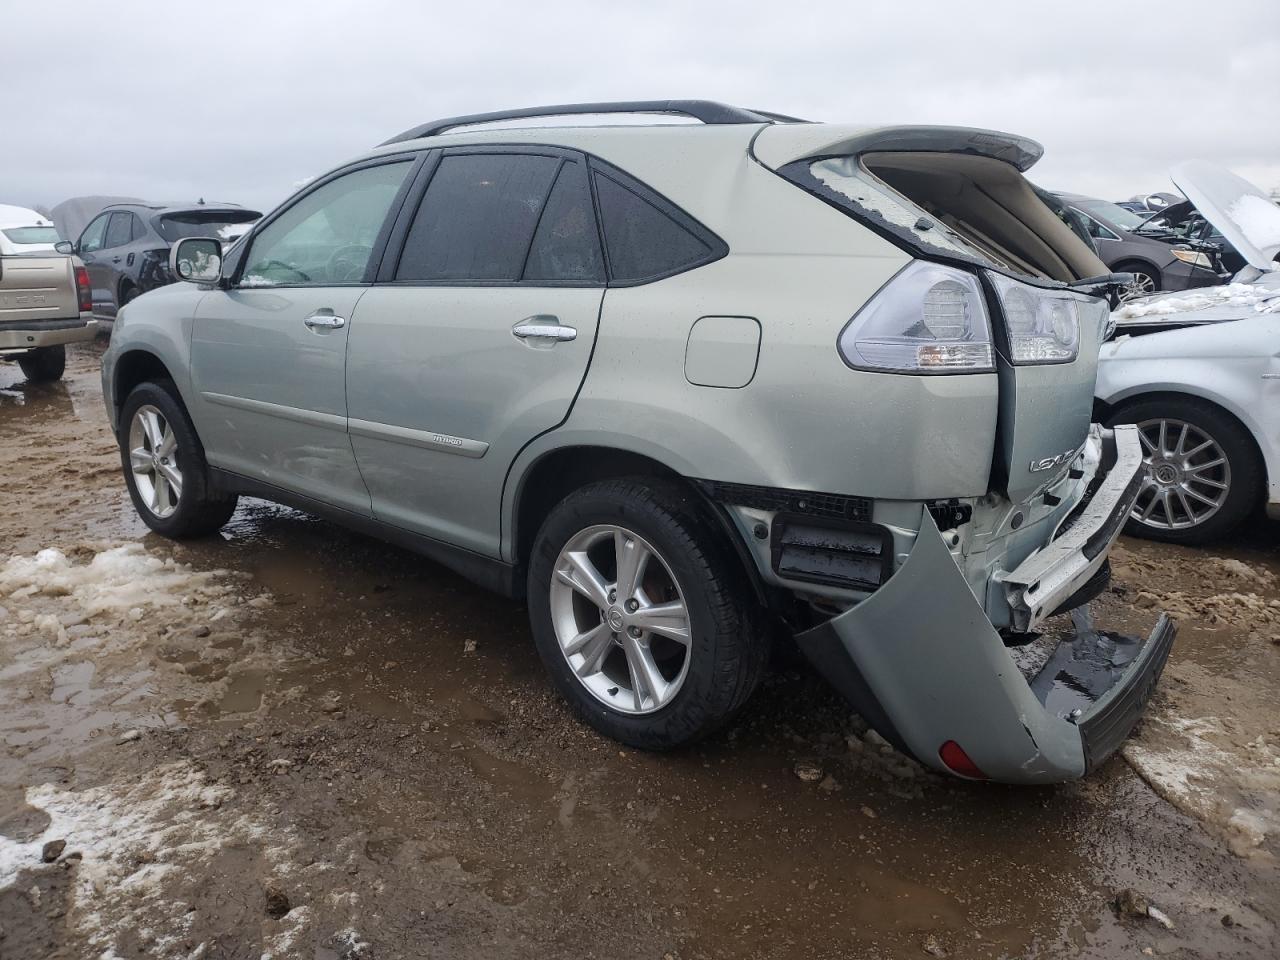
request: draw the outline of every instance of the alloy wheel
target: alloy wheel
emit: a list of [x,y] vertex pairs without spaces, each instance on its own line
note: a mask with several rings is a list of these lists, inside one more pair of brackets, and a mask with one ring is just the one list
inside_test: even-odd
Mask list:
[[1150,275],[1137,270],[1133,274],[1133,281],[1122,290],[1121,300],[1128,300],[1147,296],[1156,292],[1156,285],[1154,280]]
[[621,713],[640,715],[652,713],[669,704],[686,680],[691,656],[691,634],[688,607],[669,565],[651,543],[624,527],[604,523],[581,530],[564,545],[554,565],[550,591],[552,622],[560,649],[579,682],[598,700]]
[[1145,420],[1137,424],[1143,448],[1146,477],[1130,516],[1141,523],[1158,530],[1185,529],[1202,524],[1221,509],[1230,492],[1231,476],[1230,464],[1222,447],[1209,433],[1191,423],[1171,418]]
[[176,435],[171,424],[157,407],[145,403],[134,413],[129,430],[129,458],[136,488],[143,502],[151,513],[161,519],[171,516],[177,508],[182,492],[183,478],[179,463],[179,453]]

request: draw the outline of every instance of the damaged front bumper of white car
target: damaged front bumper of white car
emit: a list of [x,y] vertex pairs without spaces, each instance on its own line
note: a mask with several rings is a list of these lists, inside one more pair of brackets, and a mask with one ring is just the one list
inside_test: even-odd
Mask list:
[[[796,636],[799,645],[820,670],[889,741],[927,765],[956,775],[1016,783],[1048,783],[1081,777],[1117,749],[1138,720],[1169,655],[1175,633],[1174,623],[1162,613],[1148,638],[1132,638],[1084,626],[1062,639],[1033,676],[1024,676],[960,568],[928,509],[922,509],[920,528],[908,555],[881,587],[843,613]],[[1106,560],[1137,495],[1144,469],[1136,427],[1103,431],[1095,426],[1076,469],[1086,471],[1084,494],[1049,540],[1012,570],[992,574],[1007,599],[1010,625],[1005,634],[1027,635],[1049,618],[1089,600],[1107,575]]]

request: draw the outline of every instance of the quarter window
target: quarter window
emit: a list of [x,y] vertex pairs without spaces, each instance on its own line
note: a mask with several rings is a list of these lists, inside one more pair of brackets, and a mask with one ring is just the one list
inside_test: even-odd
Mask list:
[[604,279],[598,232],[586,172],[580,163],[566,162],[562,166],[540,218],[522,277],[529,281],[600,282]]
[[341,176],[310,192],[268,225],[254,238],[240,282],[240,286],[315,285],[363,282],[375,244],[395,198],[411,166],[411,160],[362,168]]
[[104,247],[113,248],[129,244],[132,234],[132,214],[128,212],[115,212],[111,216],[106,232]]
[[531,243],[560,162],[552,157],[522,154],[446,155],[433,175],[410,228],[396,274],[396,280],[421,281],[519,281]]
[[97,251],[103,247],[103,240],[108,220],[111,215],[103,214],[93,220],[86,228],[81,235],[78,246],[79,251],[85,253]]
[[689,268],[709,258],[713,251],[710,246],[650,202],[607,176],[597,174],[595,179],[609,261],[611,278],[616,281],[637,281],[656,278]]

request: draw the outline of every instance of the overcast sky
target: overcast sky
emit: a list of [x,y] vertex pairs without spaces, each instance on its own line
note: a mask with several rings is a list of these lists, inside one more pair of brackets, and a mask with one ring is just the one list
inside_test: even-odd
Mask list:
[[4,109],[0,113],[0,202],[52,205],[71,196],[101,193],[179,200],[206,197],[270,209],[296,184],[417,123],[444,116],[547,103],[618,99],[707,98],[825,121],[965,124],[1003,129],[1037,138],[1047,150],[1031,177],[1047,187],[1117,198],[1168,188],[1167,167],[1194,156],[1221,162],[1268,190],[1280,185],[1280,0],[1160,1],[1091,0],[1052,4],[1027,0],[717,3],[624,2],[581,4],[495,0],[449,4],[272,0],[152,3],[0,0],[0,62]]

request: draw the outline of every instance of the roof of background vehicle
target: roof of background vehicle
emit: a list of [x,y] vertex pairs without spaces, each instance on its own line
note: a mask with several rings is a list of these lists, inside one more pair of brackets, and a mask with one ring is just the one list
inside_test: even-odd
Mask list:
[[241,212],[261,216],[261,213],[231,202],[212,202],[196,203],[186,202],[158,203],[132,202],[118,202],[106,205],[102,210],[127,209],[140,209],[150,211],[159,215],[167,215],[196,212]]
[[53,226],[52,220],[33,210],[14,205],[0,204],[0,228],[36,226]]

